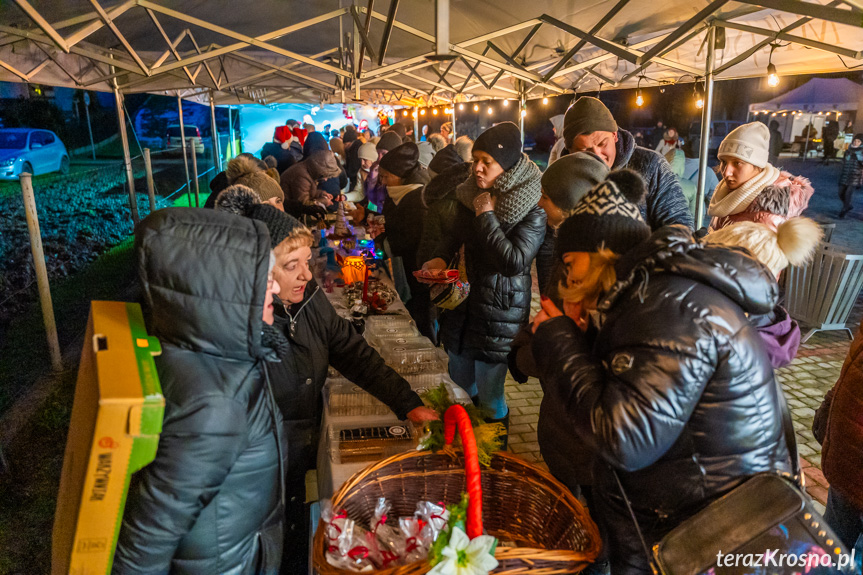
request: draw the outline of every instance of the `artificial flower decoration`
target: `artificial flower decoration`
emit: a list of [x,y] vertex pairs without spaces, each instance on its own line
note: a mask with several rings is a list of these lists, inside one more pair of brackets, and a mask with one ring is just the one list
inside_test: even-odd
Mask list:
[[481,535],[471,540],[463,530],[458,527],[453,527],[448,545],[442,550],[442,560],[434,566],[428,575],[486,575],[498,566],[498,562],[491,553],[497,540],[493,537],[488,535]]

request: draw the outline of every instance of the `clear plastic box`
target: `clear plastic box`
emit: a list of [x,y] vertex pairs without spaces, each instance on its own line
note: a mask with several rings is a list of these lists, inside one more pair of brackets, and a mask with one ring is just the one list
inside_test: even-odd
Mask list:
[[422,336],[415,336],[410,338],[401,338],[396,341],[388,341],[381,344],[380,353],[385,362],[400,374],[405,375],[410,375],[430,373],[442,373],[446,371],[447,364],[445,351],[434,346],[429,339]]
[[325,393],[328,415],[337,417],[371,416],[386,415],[391,413],[390,409],[383,403],[354,383],[344,379],[329,380],[325,388]]
[[334,463],[339,464],[362,462],[372,462],[416,448],[418,437],[410,424],[384,425],[353,425],[330,425],[328,430],[330,458]]

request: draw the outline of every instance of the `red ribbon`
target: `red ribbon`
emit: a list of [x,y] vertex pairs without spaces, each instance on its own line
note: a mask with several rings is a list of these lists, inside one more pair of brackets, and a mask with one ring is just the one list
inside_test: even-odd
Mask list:
[[381,552],[382,567],[386,568],[390,563],[399,559],[399,556],[392,552],[388,550]]
[[369,553],[369,549],[363,546],[358,546],[351,549],[348,553],[348,557],[352,559],[364,559],[368,557]]
[[406,549],[406,553],[409,553],[418,548],[417,538],[415,537],[409,537],[406,541],[407,548]]

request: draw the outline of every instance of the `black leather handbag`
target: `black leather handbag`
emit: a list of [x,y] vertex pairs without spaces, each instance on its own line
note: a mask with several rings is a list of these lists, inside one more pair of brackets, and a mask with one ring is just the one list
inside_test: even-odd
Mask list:
[[781,407],[785,439],[792,459],[793,475],[768,472],[756,474],[673,529],[649,551],[631,504],[615,471],[614,476],[635,526],[646,556],[655,574],[668,575],[768,574],[773,575],[844,573],[854,573],[856,568],[852,557],[815,508],[809,495],[805,492],[791,417],[780,388]]

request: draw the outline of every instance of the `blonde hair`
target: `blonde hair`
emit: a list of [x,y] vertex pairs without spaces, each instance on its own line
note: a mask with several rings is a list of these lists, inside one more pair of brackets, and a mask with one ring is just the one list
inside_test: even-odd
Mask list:
[[605,247],[600,247],[597,251],[589,254],[590,262],[587,275],[581,282],[570,285],[568,278],[568,265],[564,270],[564,276],[559,285],[559,295],[564,302],[577,303],[585,302],[592,305],[597,301],[602,294],[610,289],[617,281],[614,265],[620,256]]
[[275,247],[273,251],[277,256],[294,251],[303,247],[311,247],[313,244],[313,236],[311,231],[305,226],[300,226],[293,229],[290,234]]

